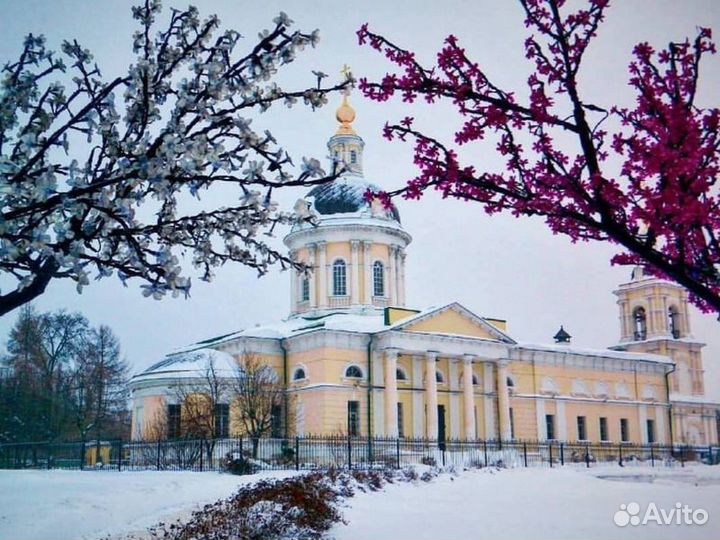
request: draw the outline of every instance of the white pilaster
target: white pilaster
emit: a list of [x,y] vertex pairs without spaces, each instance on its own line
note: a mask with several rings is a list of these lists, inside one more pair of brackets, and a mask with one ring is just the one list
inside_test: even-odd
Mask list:
[[546,421],[545,420],[545,400],[540,398],[535,400],[536,410],[536,420],[537,426],[538,440],[542,441],[547,440],[548,437]]
[[647,405],[638,405],[638,414],[639,428],[641,439],[642,444],[648,444],[647,421]]
[[[373,427],[375,436],[382,436],[385,432],[384,414],[385,400],[385,393],[377,389],[373,391]],[[376,387],[384,385],[384,370],[382,352],[373,352],[373,385]]]
[[435,440],[438,438],[438,406],[437,391],[436,368],[437,353],[429,351],[426,354],[425,376],[426,390],[426,399],[427,409],[426,414],[427,418],[426,425],[427,429],[426,434],[427,438]]
[[328,278],[326,254],[326,242],[318,242],[317,246],[319,257],[319,263],[318,290],[319,294],[318,303],[319,307],[327,307],[328,301]]
[[472,440],[476,439],[476,424],[475,415],[474,396],[472,380],[472,356],[465,356],[463,359],[463,395],[464,417],[464,435],[466,440]]
[[661,444],[668,444],[666,424],[667,420],[667,413],[665,408],[661,406],[655,406],[655,421],[657,433],[657,442]]
[[387,350],[384,355],[385,375],[385,434],[389,437],[398,437],[398,428],[397,409],[398,397],[396,373],[397,367],[397,350]]
[[484,424],[485,430],[484,439],[493,439],[497,438],[497,433],[495,428],[496,424],[495,415],[496,417],[494,399],[490,394],[494,392],[493,383],[494,379],[493,366],[490,362],[484,362],[484,375],[483,379],[484,383],[484,389],[486,396],[484,399]]
[[400,248],[399,264],[398,291],[398,306],[404,306],[406,301],[405,298],[405,264],[406,254],[404,249]]
[[372,305],[372,295],[373,291],[372,286],[372,273],[371,252],[372,242],[368,241],[363,241],[363,257],[364,279],[364,295],[365,293],[364,303],[368,305]]
[[389,303],[391,306],[395,306],[397,302],[396,279],[396,246],[392,245],[388,247],[389,253],[388,274],[389,272],[388,281],[388,289]]
[[360,242],[356,240],[351,240],[351,268],[350,270],[352,278],[351,283],[351,304],[356,307],[360,302],[360,282],[359,277],[361,269],[359,262],[359,250]]
[[565,403],[563,400],[556,400],[556,426],[557,438],[562,441],[568,441],[567,430],[567,423]]
[[316,281],[318,272],[315,266],[316,262],[316,244],[313,243],[308,245],[309,257],[309,264],[313,269],[312,273],[308,276],[309,284],[309,300],[311,309],[317,307],[317,292]]

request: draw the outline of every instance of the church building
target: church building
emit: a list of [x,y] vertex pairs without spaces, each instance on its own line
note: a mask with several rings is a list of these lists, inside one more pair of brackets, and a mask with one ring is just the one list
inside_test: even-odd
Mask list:
[[[716,415],[720,405],[705,398],[701,349],[704,345],[692,336],[687,291],[672,283],[644,275],[636,268],[630,280],[615,291],[620,312],[620,341],[615,347],[592,349],[574,347],[569,334],[561,327],[552,344],[526,344],[510,336],[506,321],[478,315],[457,302],[425,310],[412,309],[405,293],[406,253],[413,239],[403,227],[397,209],[366,201],[365,192],[380,189],[363,176],[364,142],[354,129],[355,112],[345,97],[337,112],[338,128],[327,144],[332,158],[345,163],[348,170],[334,182],[314,187],[297,205],[316,216],[315,224],[299,221],[283,240],[293,257],[314,269],[309,273],[290,272],[290,317],[276,324],[255,327],[205,341],[170,354],[131,380],[133,406],[132,429],[133,439],[147,439],[152,419],[163,413],[178,433],[184,407],[173,388],[202,378],[205,362],[212,360],[219,374],[231,377],[234,366],[250,353],[272,367],[285,385],[293,414],[279,414],[283,435],[333,435],[430,438],[435,439],[509,439],[709,445],[718,443]],[[241,430],[230,395],[224,407],[225,422],[219,436],[238,436]]]

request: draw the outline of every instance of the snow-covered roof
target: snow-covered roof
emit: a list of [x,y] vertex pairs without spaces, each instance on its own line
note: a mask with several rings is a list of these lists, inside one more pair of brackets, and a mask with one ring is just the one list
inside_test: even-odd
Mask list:
[[667,364],[673,363],[669,357],[650,353],[627,352],[610,349],[601,349],[583,348],[565,344],[540,344],[520,342],[517,345],[519,349],[525,350],[572,354],[587,356],[591,356],[625,360],[644,360]]
[[[364,195],[369,191],[377,192],[382,191],[380,187],[367,181],[360,176],[352,175],[344,175],[330,183],[319,185],[310,190],[307,197],[313,199],[315,211],[321,215],[346,214],[352,214],[370,209],[370,205]],[[389,210],[390,214],[395,221],[400,222],[400,216],[396,207],[392,205]]]
[[235,374],[237,365],[235,360],[230,354],[210,348],[196,346],[180,352],[174,352],[167,355],[161,360],[133,377],[132,381],[148,380],[158,378],[192,378],[203,377],[206,373],[211,363],[218,376],[231,376]]

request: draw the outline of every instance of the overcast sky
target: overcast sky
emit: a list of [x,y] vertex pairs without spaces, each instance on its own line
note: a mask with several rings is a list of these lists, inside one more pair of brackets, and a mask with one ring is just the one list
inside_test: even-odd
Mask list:
[[[618,309],[612,291],[630,276],[630,268],[609,266],[614,247],[600,243],[573,245],[565,237],[553,236],[540,220],[517,220],[507,216],[486,217],[478,205],[443,200],[430,196],[420,202],[397,202],[405,228],[415,238],[407,251],[407,297],[409,307],[423,308],[456,300],[480,315],[508,319],[510,334],[519,341],[548,342],[562,323],[579,346],[602,348],[616,343],[619,337]],[[319,27],[322,41],[316,50],[306,50],[280,77],[286,89],[314,85],[311,69],[320,69],[339,81],[342,64],[350,64],[356,76],[379,77],[390,67],[372,49],[358,47],[355,32],[364,22],[402,46],[415,50],[422,61],[431,62],[446,35],[452,32],[498,84],[522,89],[530,68],[523,55],[524,27],[520,6],[511,0],[435,1],[296,2],[219,0],[198,2],[202,14],[218,13],[224,25],[245,35],[248,48],[281,9],[305,32]],[[142,298],[137,285],[124,289],[115,278],[92,283],[80,296],[71,282],[54,282],[34,305],[41,310],[65,308],[83,312],[94,324],[105,323],[114,329],[134,370],[141,370],[173,349],[198,340],[287,317],[289,309],[289,277],[276,270],[259,280],[252,270],[230,265],[217,272],[217,279],[209,285],[195,279],[191,298],[156,301]],[[627,66],[634,43],[647,40],[657,48],[695,34],[696,26],[709,26],[720,34],[720,3],[716,0],[616,0],[589,52],[580,78],[586,99],[602,105],[632,105],[633,94],[627,86]],[[58,49],[62,39],[76,39],[93,52],[106,77],[122,74],[131,60],[131,35],[135,27],[128,1],[1,1],[0,62],[16,58],[24,35],[30,32],[46,34],[50,48]],[[356,129],[366,142],[364,163],[366,177],[386,188],[396,187],[414,174],[410,146],[381,139],[382,124],[411,115],[436,135],[447,138],[458,125],[458,118],[449,108],[372,103],[355,93],[351,99],[357,111]],[[326,156],[326,141],[336,128],[334,112],[338,102],[313,113],[306,109],[277,109],[254,121],[270,129],[293,156]],[[695,336],[708,344],[704,354],[708,394],[720,399],[720,322],[693,309],[692,324]],[[707,59],[702,71],[700,102],[717,107],[720,84],[720,57]],[[490,147],[467,148],[464,153],[478,164],[501,165]],[[0,319],[0,336],[4,339],[16,316],[12,313]],[[278,193],[279,202],[290,206],[303,192]],[[187,6],[181,1],[164,1],[165,8]],[[227,193],[207,195],[223,205]]]

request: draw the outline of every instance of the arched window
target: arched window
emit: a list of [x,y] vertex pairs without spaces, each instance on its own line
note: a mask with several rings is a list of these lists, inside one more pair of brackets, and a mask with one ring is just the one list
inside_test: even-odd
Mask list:
[[354,378],[361,379],[363,376],[362,370],[357,366],[355,365],[351,365],[346,369],[345,373],[345,377],[348,378]]
[[407,381],[408,379],[406,374],[404,370],[403,369],[398,367],[396,370],[396,379],[399,381]]
[[680,337],[680,328],[679,311],[675,306],[671,306],[668,311],[668,319],[670,332],[672,336],[676,339]]
[[376,296],[381,297],[385,295],[384,284],[384,264],[380,261],[376,261],[373,265],[373,295]]
[[506,379],[506,383],[509,388],[514,388],[515,384],[512,378],[511,377],[507,377]]
[[303,277],[301,283],[301,301],[305,302],[309,301],[310,293],[310,287],[309,278],[307,277]]
[[478,375],[473,374],[472,377],[472,383],[474,386],[478,386],[479,384],[479,380],[477,376]]
[[299,381],[307,379],[305,369],[301,367],[299,367],[294,371],[293,376],[293,381]]
[[647,328],[646,313],[644,307],[638,307],[633,310],[634,330],[634,340],[645,340],[647,335]]
[[333,296],[347,296],[346,275],[346,263],[342,260],[336,260],[333,265]]
[[436,370],[436,382],[439,383],[443,383],[446,381],[442,372],[438,370]]
[[356,164],[357,162],[357,153],[355,150],[351,150],[350,155],[350,160],[351,164]]

